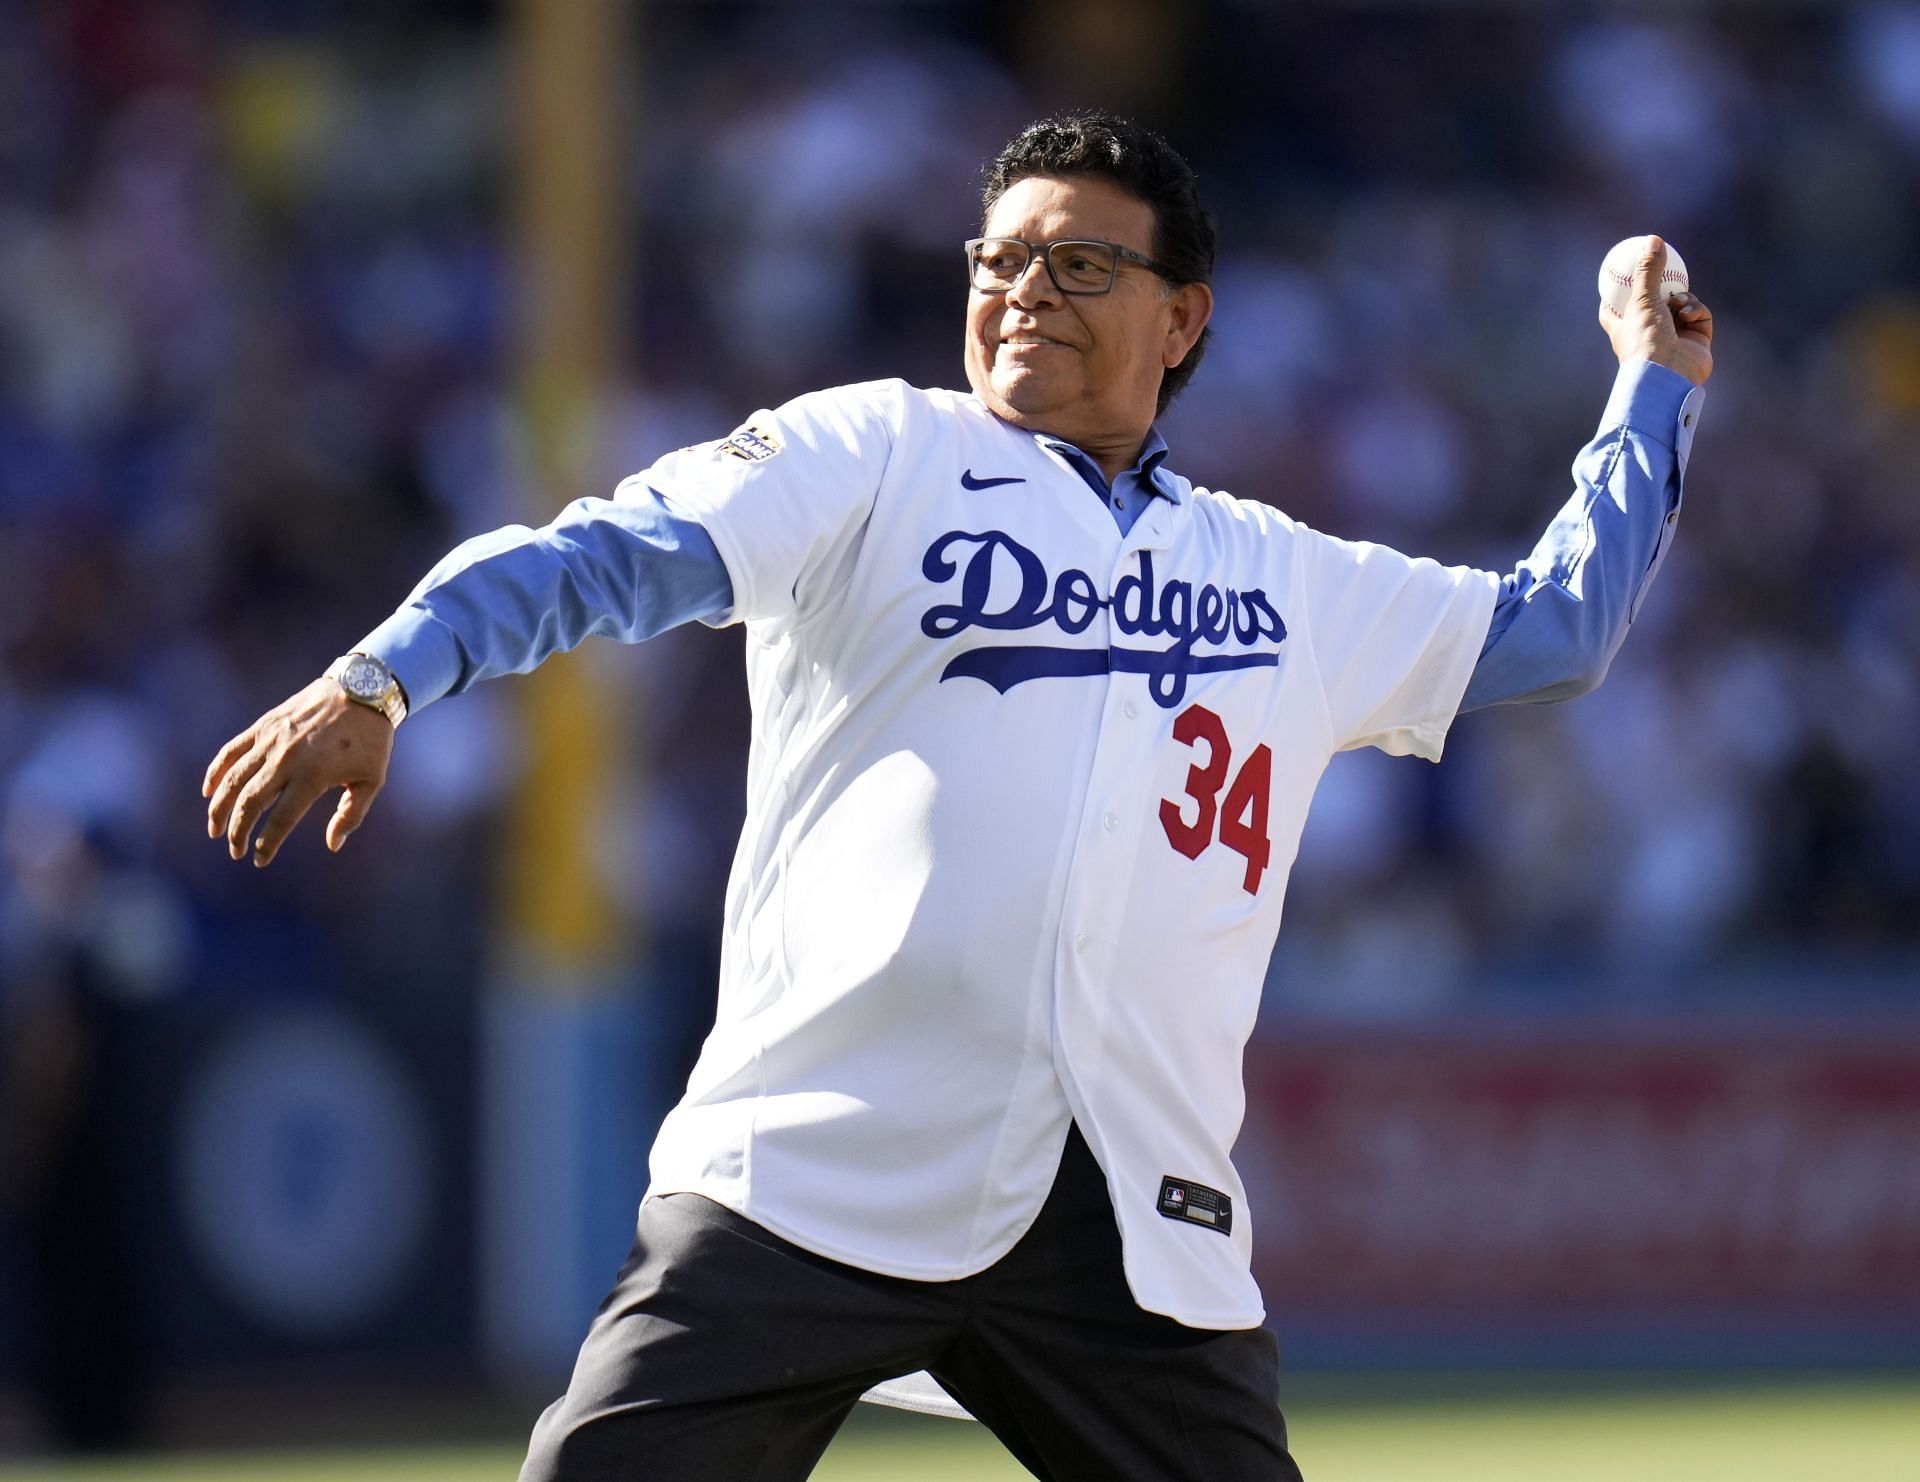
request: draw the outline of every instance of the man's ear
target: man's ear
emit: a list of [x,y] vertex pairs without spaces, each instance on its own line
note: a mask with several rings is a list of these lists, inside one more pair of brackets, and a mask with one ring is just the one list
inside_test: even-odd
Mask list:
[[1179,285],[1169,296],[1170,318],[1168,332],[1162,355],[1163,365],[1169,368],[1179,365],[1198,341],[1212,315],[1213,299],[1210,287],[1199,282]]

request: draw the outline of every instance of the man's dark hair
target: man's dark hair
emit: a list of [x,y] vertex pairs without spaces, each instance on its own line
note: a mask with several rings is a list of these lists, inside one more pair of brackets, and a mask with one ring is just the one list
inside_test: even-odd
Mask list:
[[[1210,283],[1215,259],[1215,222],[1200,203],[1196,175],[1181,155],[1155,132],[1107,111],[1090,111],[1062,115],[1032,124],[1008,143],[983,172],[982,220],[1008,188],[1029,177],[1105,179],[1151,206],[1154,216],[1154,236],[1146,251],[1180,283]],[[1212,332],[1209,326],[1180,364],[1164,371],[1155,414],[1162,413],[1196,370]]]

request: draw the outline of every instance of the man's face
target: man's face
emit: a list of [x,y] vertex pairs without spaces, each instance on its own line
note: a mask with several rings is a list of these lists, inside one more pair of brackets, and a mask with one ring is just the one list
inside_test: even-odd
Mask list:
[[[965,356],[969,384],[991,410],[1014,424],[1052,433],[1088,450],[1141,439],[1153,419],[1163,370],[1180,362],[1203,330],[1212,300],[1203,284],[1174,288],[1150,269],[1122,259],[1111,292],[1100,295],[1063,295],[1036,252],[1024,276],[1006,292],[970,289]],[[1151,206],[1105,179],[1028,177],[1009,188],[993,206],[981,231],[986,236],[1017,238],[1036,245],[1066,239],[1109,241],[1151,257],[1154,220]]]

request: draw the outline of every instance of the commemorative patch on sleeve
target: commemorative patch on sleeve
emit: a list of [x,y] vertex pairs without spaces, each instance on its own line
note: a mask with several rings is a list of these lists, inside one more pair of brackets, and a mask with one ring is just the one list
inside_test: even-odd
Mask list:
[[751,463],[765,462],[781,452],[782,445],[772,431],[747,423],[718,445],[719,453]]
[[1231,1197],[1222,1192],[1191,1181],[1164,1175],[1158,1202],[1158,1211],[1163,1217],[1193,1223],[1226,1235],[1231,1233],[1232,1211]]

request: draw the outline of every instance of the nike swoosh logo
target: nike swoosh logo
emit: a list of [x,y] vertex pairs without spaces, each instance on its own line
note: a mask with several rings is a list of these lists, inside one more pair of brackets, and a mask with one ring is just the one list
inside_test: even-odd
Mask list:
[[1006,477],[976,478],[970,469],[963,471],[960,481],[965,489],[972,490],[982,490],[1000,486],[1026,482],[1025,477]]

